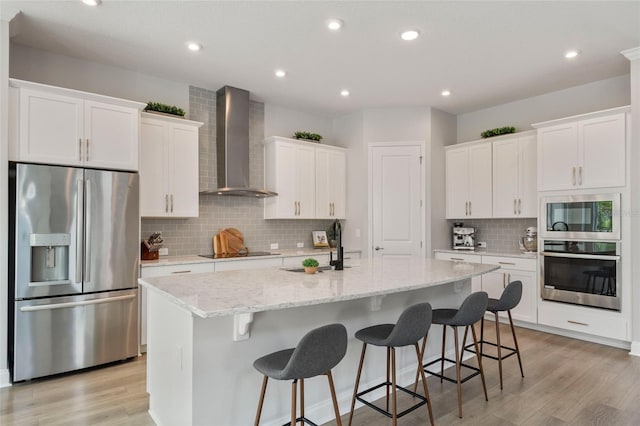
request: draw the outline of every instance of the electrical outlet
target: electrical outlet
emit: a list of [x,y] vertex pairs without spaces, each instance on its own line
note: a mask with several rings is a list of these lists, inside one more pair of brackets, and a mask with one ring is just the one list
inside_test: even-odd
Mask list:
[[167,248],[160,248],[159,251],[159,255],[161,256],[165,256],[169,254],[169,249]]
[[277,250],[279,247],[278,243],[271,243],[270,245],[270,249],[273,250]]
[[482,248],[487,248],[487,243],[485,242],[478,242],[477,245],[477,247]]
[[304,243],[302,242],[298,242],[297,244],[297,248],[302,248],[304,247]]

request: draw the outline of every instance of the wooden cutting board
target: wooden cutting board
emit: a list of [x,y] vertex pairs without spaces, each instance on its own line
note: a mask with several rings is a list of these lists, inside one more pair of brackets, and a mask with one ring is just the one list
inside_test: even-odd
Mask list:
[[244,240],[242,232],[235,228],[228,228],[221,231],[220,234],[221,240],[226,240],[227,246],[227,253],[232,254],[246,254],[248,251],[247,247],[244,244]]

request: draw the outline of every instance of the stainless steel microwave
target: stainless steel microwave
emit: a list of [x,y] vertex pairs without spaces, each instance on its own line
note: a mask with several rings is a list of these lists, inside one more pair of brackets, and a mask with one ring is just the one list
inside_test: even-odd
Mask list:
[[620,226],[621,218],[621,212],[620,207],[621,197],[620,193],[611,193],[607,194],[585,195],[572,195],[548,197],[541,198],[540,215],[542,220],[540,234],[540,238],[567,240],[571,239],[582,240],[619,240],[621,236]]

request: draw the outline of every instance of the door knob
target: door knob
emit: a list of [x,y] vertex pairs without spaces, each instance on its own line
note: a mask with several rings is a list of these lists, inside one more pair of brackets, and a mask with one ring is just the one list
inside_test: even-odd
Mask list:
[[383,250],[385,249],[382,247],[377,246],[374,248],[376,251]]

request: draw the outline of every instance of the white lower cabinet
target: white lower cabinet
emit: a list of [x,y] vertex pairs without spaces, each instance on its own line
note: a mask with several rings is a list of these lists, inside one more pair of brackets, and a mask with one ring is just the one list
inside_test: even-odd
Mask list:
[[216,263],[215,271],[217,272],[237,270],[246,270],[263,268],[274,267],[282,267],[282,258],[262,258],[260,259],[252,259],[230,260],[221,261]]
[[[441,260],[447,260],[460,262],[481,263],[481,256],[474,254],[437,252],[435,255],[435,258]],[[471,291],[473,292],[482,291],[482,277],[478,276],[471,279]]]
[[630,336],[629,321],[619,312],[610,311],[560,303],[540,301],[538,305],[538,320],[539,324],[592,335],[621,340],[630,340]]

